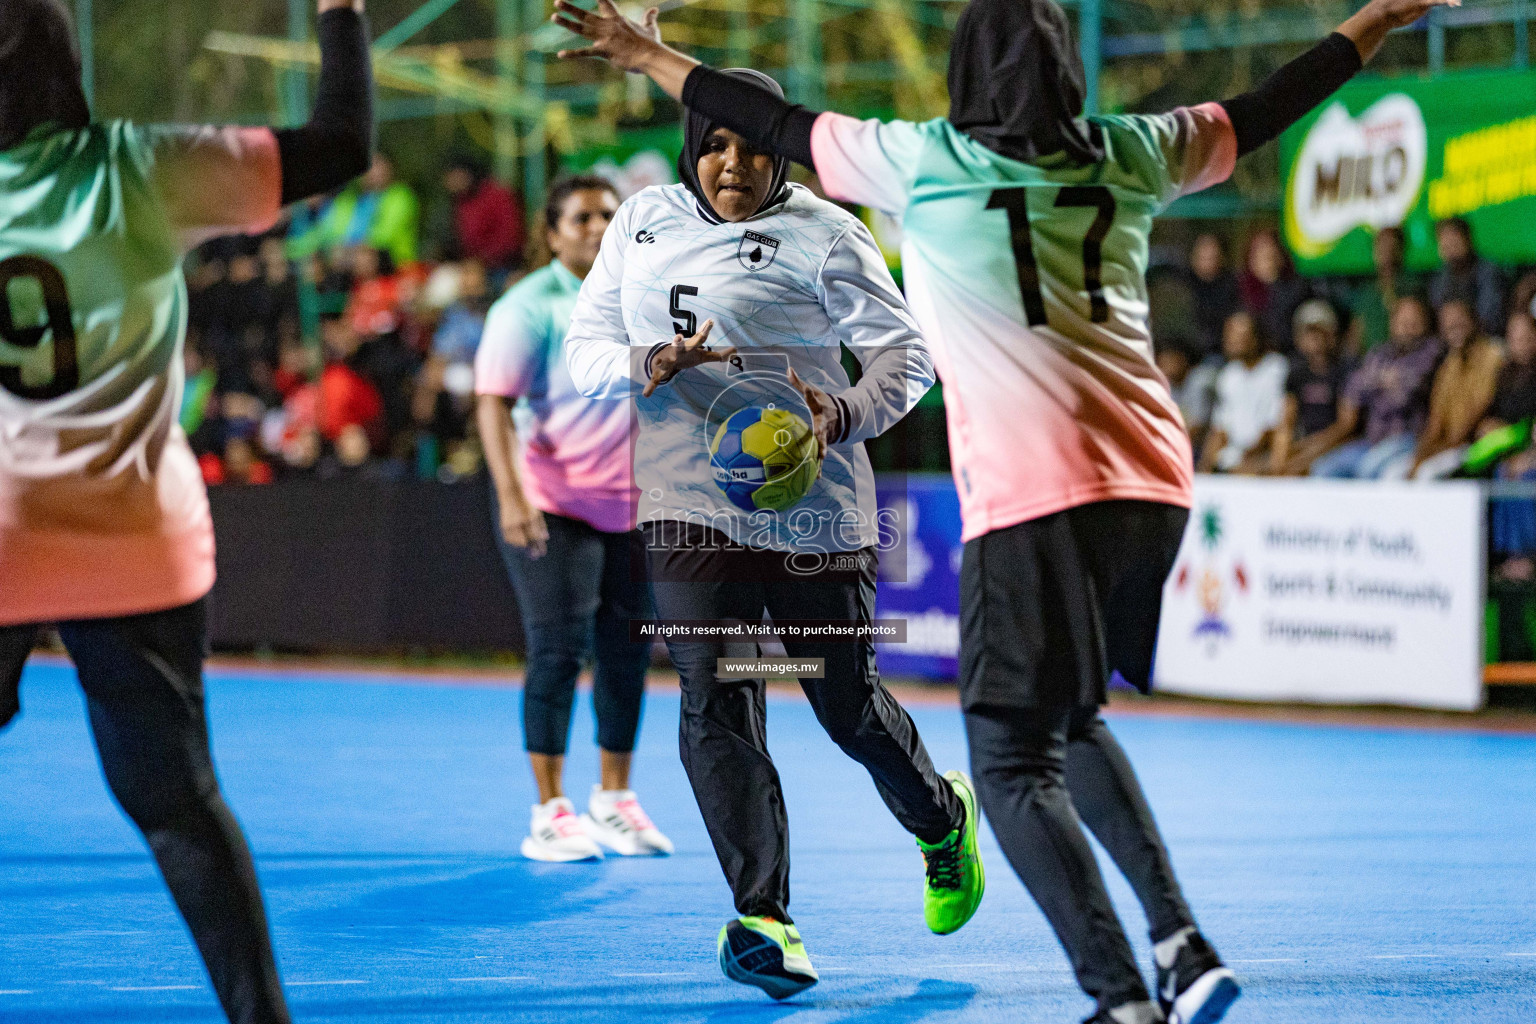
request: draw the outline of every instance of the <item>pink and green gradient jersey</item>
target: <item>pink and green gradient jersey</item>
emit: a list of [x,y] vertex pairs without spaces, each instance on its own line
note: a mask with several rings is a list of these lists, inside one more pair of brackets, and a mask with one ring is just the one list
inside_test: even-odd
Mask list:
[[1092,165],[1027,164],[996,154],[940,119],[926,123],[863,121],[832,113],[819,115],[812,130],[812,155],[827,195],[879,209],[901,221],[904,287],[943,381],[953,468],[961,500],[965,539],[1091,502],[1128,498],[1189,506],[1193,474],[1190,445],[1180,414],[1153,359],[1145,275],[1152,218],[1175,198],[1226,179],[1236,160],[1236,140],[1223,108],[1209,104],[1155,116],[1108,116],[1089,119],[1102,140],[1106,158]]
[[0,625],[136,614],[178,606],[205,596],[214,580],[213,532],[201,476],[176,418],[181,399],[187,296],[180,262],[187,249],[213,234],[269,225],[279,213],[280,171],[276,139],[269,130],[139,126],[118,120],[69,131],[42,129],[0,156]]
[[521,483],[528,501],[541,511],[581,520],[603,532],[621,532],[634,528],[637,493],[634,489],[631,456],[632,406],[626,399],[588,399],[577,391],[567,367],[564,342],[582,282],[558,260],[526,276],[492,307],[476,359],[476,392],[517,400],[513,413],[518,436]]

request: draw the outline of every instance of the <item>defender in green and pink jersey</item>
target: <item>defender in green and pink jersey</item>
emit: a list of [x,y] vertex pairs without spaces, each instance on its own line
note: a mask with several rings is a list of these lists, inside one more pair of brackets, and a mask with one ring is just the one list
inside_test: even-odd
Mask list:
[[214,582],[214,541],[208,503],[197,464],[178,424],[188,300],[181,261],[187,249],[211,235],[269,227],[284,204],[333,189],[368,167],[372,128],[368,41],[361,0],[320,0],[321,75],[312,122],[292,130],[140,126],[124,121],[92,123],[80,83],[80,64],[68,15],[59,0],[0,0],[0,728],[17,714],[19,676],[41,626],[55,623],[79,671],[105,775],[117,800],[145,836],[203,957],[224,1011],[237,1024],[288,1023],[251,857],[214,777],[203,708],[204,599]]
[[[1175,198],[1227,178],[1237,158],[1278,135],[1357,72],[1391,31],[1452,0],[1372,0],[1323,42],[1244,96],[1156,115],[1083,116],[1085,81],[1067,16],[1053,0],[972,0],[956,24],[949,68],[950,114],[926,123],[864,121],[792,106],[660,45],[602,0],[596,13],[556,0],[556,20],[592,43],[562,56],[597,56],[650,76],[672,96],[758,145],[816,169],[829,196],[877,208],[902,221],[905,289],[944,383],[951,452],[964,520],[960,689],[977,789],[1003,850],[1055,929],[1084,991],[1096,1000],[1095,1024],[1215,1024],[1239,994],[1235,979],[1197,929],[1136,776],[1098,712],[1111,671],[1148,688],[1163,586],[1177,551],[1191,503],[1192,459],[1181,417],[1153,360],[1145,276],[1151,219]],[[1157,1002],[1150,999],[1080,823],[1087,823],[1131,883],[1147,914],[1155,946]]]

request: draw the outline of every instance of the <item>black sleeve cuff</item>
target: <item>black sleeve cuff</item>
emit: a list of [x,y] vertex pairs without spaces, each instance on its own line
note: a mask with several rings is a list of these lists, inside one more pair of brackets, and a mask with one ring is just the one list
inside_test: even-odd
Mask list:
[[701,64],[693,69],[685,80],[681,97],[683,105],[740,134],[758,147],[814,169],[814,162],[811,150],[811,130],[818,114],[797,104],[792,104],[749,81],[724,74],[710,66]]
[[1363,63],[1354,42],[1336,31],[1311,49],[1270,75],[1258,88],[1222,102],[1232,124],[1237,140],[1239,157],[1249,153],[1275,138],[1326,99],[1361,70]]

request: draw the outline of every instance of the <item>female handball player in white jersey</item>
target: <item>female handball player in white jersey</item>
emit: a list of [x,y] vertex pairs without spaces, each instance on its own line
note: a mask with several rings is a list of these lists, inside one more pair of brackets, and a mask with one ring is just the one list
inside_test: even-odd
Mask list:
[[0,726],[18,714],[19,676],[42,624],[55,624],[77,668],[104,773],[115,798],[144,835],[202,956],[224,1011],[235,1024],[288,1023],[251,855],[215,779],[204,714],[205,597],[214,579],[212,523],[198,467],[178,424],[187,297],[180,261],[189,247],[215,234],[269,227],[283,205],[334,189],[369,166],[372,130],[371,70],[362,0],[319,0],[321,67],[315,112],[307,126],[291,130],[145,127],[122,121],[93,123],[82,90],[73,28],[60,0],[0,0]]
[[[1355,74],[1390,32],[1453,0],[1373,0],[1325,40],[1244,96],[1159,115],[1083,116],[1084,76],[1065,13],[1051,0],[973,0],[957,23],[948,71],[950,115],[927,123],[865,121],[805,110],[698,63],[640,33],[606,0],[592,13],[558,0],[555,20],[593,42],[565,56],[597,56],[650,77],[683,104],[762,147],[816,169],[829,196],[881,210],[902,220],[904,283],[944,383],[951,453],[963,517],[961,697],[979,794],[1002,848],[1055,929],[1083,989],[1096,1001],[1095,1024],[1214,1024],[1238,995],[1236,981],[1197,929],[1131,765],[1098,714],[1111,672],[1148,688],[1164,580],[1175,558],[1191,503],[1192,459],[1181,418],[1153,361],[1144,276],[1152,217],[1173,199],[1226,179],[1238,157],[1274,138]],[[1141,899],[1155,945],[1156,1003],[1151,1001],[1079,821],[1098,837]]]
[[[767,154],[705,116],[688,114],[679,168],[683,184],[645,189],[621,205],[580,292],[565,343],[571,378],[587,396],[633,399],[635,477],[659,619],[758,624],[765,618],[865,627],[872,621],[877,561],[874,478],[861,442],[882,433],[907,413],[933,383],[927,349],[868,231],[855,217],[786,180],[787,161]],[[667,637],[682,684],[681,749],[686,770],[740,915],[721,929],[716,948],[726,975],[782,999],[818,981],[789,913],[789,862],[785,799],[765,742],[764,679],[718,679],[717,658],[756,654],[755,642]],[[911,719],[879,681],[871,638],[782,638],[790,657],[824,661],[824,678],[801,680],[819,721],[837,744],[868,770],[890,811],[917,839],[926,859],[925,918],[935,932],[955,931],[973,914],[982,892],[974,799],[964,775],[938,776]],[[710,441],[728,413],[772,405],[782,412],[805,410],[799,434],[813,460],[822,452],[818,478],[800,501],[777,512],[736,506],[717,486],[710,469]],[[754,71],[729,71],[755,97],[782,96],[773,80]],[[845,344],[863,366],[861,380],[851,388],[839,358]],[[733,348],[708,349],[711,334]]]

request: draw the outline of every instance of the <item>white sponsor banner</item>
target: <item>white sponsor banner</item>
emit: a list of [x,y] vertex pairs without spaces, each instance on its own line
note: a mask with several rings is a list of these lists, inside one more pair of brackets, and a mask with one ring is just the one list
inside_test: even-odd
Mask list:
[[1424,484],[1199,477],[1189,527],[1165,592],[1156,663],[1156,686],[1161,690],[1220,698],[1407,705],[1471,710],[1483,703],[1482,669],[1484,513],[1480,487],[1470,482]]

